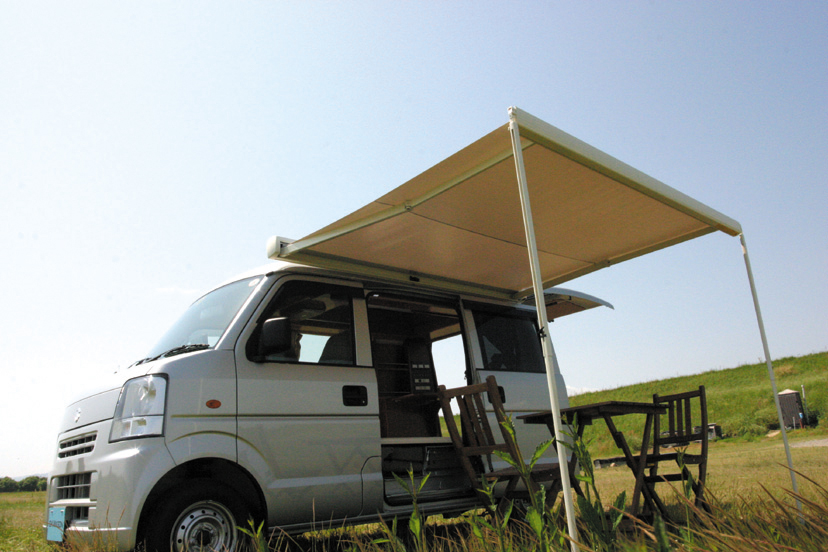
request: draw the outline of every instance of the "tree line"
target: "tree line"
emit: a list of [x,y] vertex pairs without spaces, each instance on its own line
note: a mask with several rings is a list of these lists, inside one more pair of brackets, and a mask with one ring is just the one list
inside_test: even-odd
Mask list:
[[20,492],[45,491],[47,487],[47,479],[44,477],[34,476],[30,476],[23,479],[19,482],[9,477],[3,477],[0,481],[0,493],[9,492]]

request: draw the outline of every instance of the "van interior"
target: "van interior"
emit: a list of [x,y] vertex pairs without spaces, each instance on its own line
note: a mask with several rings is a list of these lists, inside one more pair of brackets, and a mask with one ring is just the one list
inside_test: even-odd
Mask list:
[[[442,434],[437,389],[438,384],[432,349],[433,344],[442,340],[461,335],[460,319],[456,305],[403,296],[392,293],[373,292],[367,296],[368,317],[371,335],[372,356],[378,385],[385,499],[391,505],[411,503],[411,498],[394,478],[395,474],[407,480],[409,469],[418,481],[427,473],[431,475],[417,498],[421,501],[438,500],[467,489],[470,494],[472,490],[460,465],[450,439]],[[468,382],[469,366],[452,366],[453,370],[463,371]],[[465,363],[466,354],[460,354],[458,360]],[[457,346],[463,347],[460,338]]]

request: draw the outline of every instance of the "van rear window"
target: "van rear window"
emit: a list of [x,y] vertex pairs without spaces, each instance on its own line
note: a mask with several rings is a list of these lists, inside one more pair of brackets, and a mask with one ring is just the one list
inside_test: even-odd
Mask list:
[[545,371],[541,346],[536,323],[532,318],[526,317],[505,315],[501,313],[495,313],[475,310],[473,312],[478,338],[481,346],[485,370],[500,371],[542,373]]

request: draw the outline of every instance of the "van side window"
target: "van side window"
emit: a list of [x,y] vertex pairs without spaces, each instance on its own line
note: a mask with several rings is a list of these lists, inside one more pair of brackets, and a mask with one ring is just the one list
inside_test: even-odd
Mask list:
[[[258,321],[258,326],[247,345],[248,359],[269,362],[302,363],[355,366],[355,354],[352,300],[355,292],[352,288],[317,282],[293,281],[284,284]],[[290,327],[291,345],[287,350],[261,358],[256,358],[261,327],[264,321],[277,318],[288,318]]]
[[542,350],[536,324],[531,317],[512,316],[476,310],[473,313],[479,341],[481,346],[484,365],[484,370],[541,373],[545,371],[544,367]]

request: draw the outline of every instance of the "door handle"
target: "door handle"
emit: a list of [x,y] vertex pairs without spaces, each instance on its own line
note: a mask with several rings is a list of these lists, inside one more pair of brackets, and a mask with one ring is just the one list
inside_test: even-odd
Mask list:
[[368,402],[368,396],[367,387],[358,385],[347,385],[342,388],[343,405],[348,406],[367,406]]

